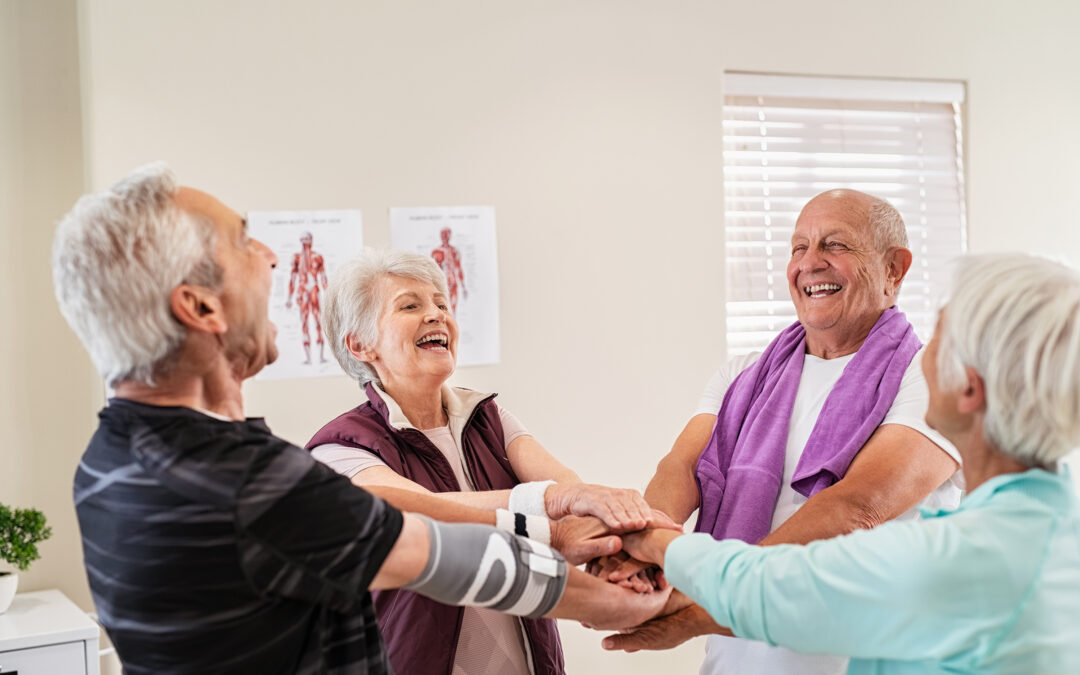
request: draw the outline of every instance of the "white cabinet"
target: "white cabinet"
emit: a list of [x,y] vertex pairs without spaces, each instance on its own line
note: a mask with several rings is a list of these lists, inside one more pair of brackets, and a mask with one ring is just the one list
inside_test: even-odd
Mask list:
[[99,631],[98,625],[57,589],[16,595],[9,609],[0,616],[0,674],[37,675],[99,675],[98,639]]

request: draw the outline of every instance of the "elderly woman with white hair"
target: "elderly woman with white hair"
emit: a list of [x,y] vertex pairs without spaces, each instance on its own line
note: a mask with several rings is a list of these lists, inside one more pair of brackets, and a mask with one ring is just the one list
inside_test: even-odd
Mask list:
[[[636,531],[653,521],[651,510],[638,492],[585,484],[535,440],[514,416],[494,402],[494,395],[449,386],[445,383],[455,370],[459,331],[450,309],[446,278],[433,260],[415,253],[369,249],[337,270],[326,291],[323,322],[334,354],[345,371],[359,382],[369,400],[328,423],[307,445],[315,457],[362,486],[381,485],[432,493],[475,507],[514,511],[517,529],[537,530],[525,518],[595,515],[614,531]],[[520,620],[489,611],[445,606],[405,590],[377,594],[376,609],[393,668],[401,673],[561,673],[564,669],[559,639],[553,620]]]
[[[737,635],[806,652],[852,656],[849,673],[1080,673],[1080,507],[1073,482],[1059,463],[1080,442],[1080,275],[1074,269],[1043,259],[1013,254],[973,257],[962,261],[952,299],[942,313],[922,364],[931,393],[926,421],[953,442],[961,454],[968,493],[957,510],[927,513],[924,521],[898,522],[807,545],[754,546],[735,540],[715,541],[706,534],[684,535],[657,530],[624,538],[625,549],[638,559],[664,564],[669,581]],[[604,639],[608,649],[649,649],[648,624],[635,632]]]

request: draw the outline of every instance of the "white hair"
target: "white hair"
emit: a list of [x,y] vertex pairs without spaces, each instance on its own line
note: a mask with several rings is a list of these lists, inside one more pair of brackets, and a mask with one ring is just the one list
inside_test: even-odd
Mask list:
[[899,212],[888,201],[868,194],[873,200],[868,210],[868,225],[873,233],[875,246],[879,252],[883,253],[893,248],[908,248],[909,242],[905,224]]
[[347,341],[350,336],[366,347],[372,347],[378,339],[378,322],[385,298],[382,282],[386,276],[404,277],[430,283],[444,296],[449,296],[445,274],[430,257],[406,251],[366,248],[359,256],[341,265],[331,278],[326,291],[323,309],[323,318],[325,333],[335,357],[347,374],[357,380],[362,388],[368,381],[379,382],[375,369],[358,360],[349,352]]
[[997,449],[1031,466],[1051,466],[1080,444],[1080,275],[1072,268],[1044,258],[1020,254],[993,254],[967,257],[960,262],[951,299],[943,313],[937,361],[939,386],[954,392],[966,383],[965,367],[973,367],[985,384],[987,408],[983,434]]
[[223,273],[213,256],[215,231],[211,222],[180,209],[173,200],[178,190],[176,178],[165,163],[158,162],[137,169],[111,187],[107,192],[83,196],[60,222],[53,245],[52,268],[55,291],[62,314],[88,351],[95,365],[110,386],[120,381],[141,381],[153,386],[155,376],[167,373],[187,331],[174,317],[170,307],[170,294],[175,287],[185,282],[219,289]]

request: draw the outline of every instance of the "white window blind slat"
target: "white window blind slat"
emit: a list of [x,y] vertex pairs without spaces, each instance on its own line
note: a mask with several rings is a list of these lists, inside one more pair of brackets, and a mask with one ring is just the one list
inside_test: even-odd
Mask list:
[[948,262],[967,249],[960,105],[965,97],[962,83],[740,74],[725,74],[724,137],[725,227],[727,274],[727,333],[729,356],[763,349],[777,332],[796,319],[787,289],[786,268],[790,255],[790,238],[800,209],[816,194],[837,187],[853,188],[888,199],[904,216],[914,260],[897,303],[926,341],[935,322],[937,290],[947,284]]

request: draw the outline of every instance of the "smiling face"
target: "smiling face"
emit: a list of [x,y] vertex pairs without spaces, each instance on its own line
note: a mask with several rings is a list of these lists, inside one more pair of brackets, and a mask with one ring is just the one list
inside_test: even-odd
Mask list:
[[276,327],[268,318],[269,298],[272,278],[271,273],[277,262],[276,256],[265,244],[248,236],[246,219],[210,195],[191,188],[181,188],[175,198],[177,205],[194,216],[211,222],[216,232],[214,256],[224,274],[220,296],[227,328],[223,336],[225,355],[237,376],[241,379],[249,378],[277,358]]
[[837,190],[820,195],[809,202],[799,216],[791,241],[792,254],[787,269],[789,289],[799,320],[806,329],[808,350],[817,356],[838,356],[857,350],[884,310],[892,306],[906,267],[897,275],[894,258],[900,250],[910,258],[905,249],[893,249],[884,253],[877,251],[869,222],[869,208],[874,198],[857,192]]
[[428,282],[410,278],[388,275],[379,280],[383,302],[378,321],[378,337],[374,345],[361,350],[357,357],[374,368],[385,390],[393,396],[395,390],[402,388],[438,388],[455,370],[458,341],[458,326],[449,309],[448,299],[434,286]]

